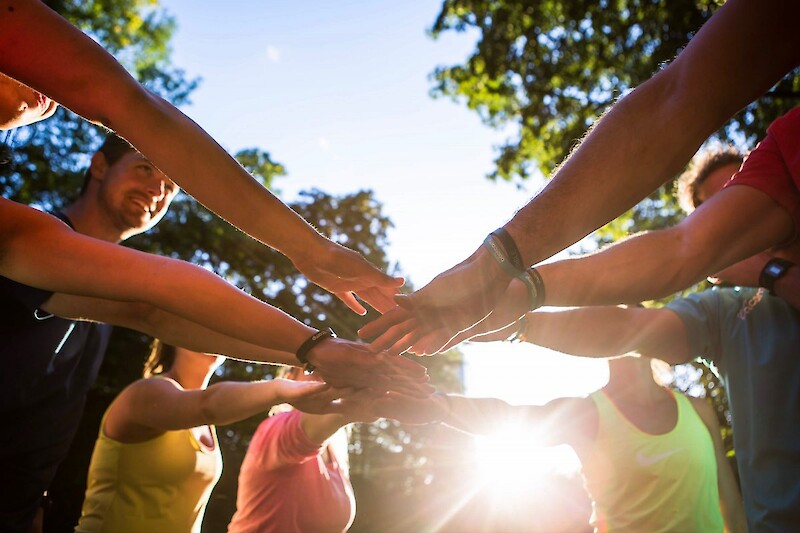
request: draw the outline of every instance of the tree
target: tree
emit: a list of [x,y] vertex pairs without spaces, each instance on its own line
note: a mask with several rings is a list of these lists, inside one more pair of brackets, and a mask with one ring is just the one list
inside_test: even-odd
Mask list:
[[[498,128],[514,125],[517,134],[500,147],[491,179],[527,179],[535,169],[547,176],[564,158],[606,108],[632,88],[646,81],[659,67],[672,59],[722,2],[718,0],[602,0],[598,1],[584,0],[446,0],[430,31],[434,38],[447,31],[477,30],[479,37],[476,48],[464,64],[438,67],[434,72],[433,96],[447,96],[466,103],[488,125]],[[800,77],[796,72],[781,82],[767,95],[738,114],[718,134],[751,143],[762,135],[771,121],[794,105],[800,92]]]
[[[280,308],[311,325],[332,325],[340,336],[356,339],[356,330],[366,323],[330,294],[305,280],[286,257],[257,243],[211,213],[188,196],[180,194],[159,227],[124,244],[141,250],[187,260],[207,267],[245,291]],[[0,163],[0,190],[4,197],[49,209],[59,209],[72,201],[80,189],[88,158],[100,144],[105,132],[62,108],[50,119],[0,136],[4,142]],[[199,80],[191,80],[171,63],[169,44],[176,22],[160,9],[156,0],[51,0],[47,4],[101,43],[144,85],[177,105],[185,104]],[[88,465],[102,414],[116,395],[128,384],[141,376],[142,363],[152,339],[136,332],[116,327],[101,375],[89,396],[83,420],[67,460],[63,464],[51,491],[55,506],[47,524],[48,531],[71,530],[77,519],[85,487]],[[384,270],[390,268],[385,253],[387,231],[392,225],[370,190],[336,197],[319,190],[305,191],[292,207],[329,237],[355,249]],[[224,530],[235,504],[236,474],[250,437],[260,420],[256,417],[220,430],[221,444],[228,468],[205,517],[210,530]],[[286,174],[284,167],[259,147],[239,151],[235,157],[263,185],[272,189],[274,180]],[[357,448],[371,458],[379,456],[381,434],[386,442],[400,440],[409,445],[409,434],[394,424],[388,424],[376,431],[366,431]],[[228,362],[219,373],[219,379],[260,379],[271,374],[271,366]],[[433,374],[451,375],[447,368],[458,356],[436,360],[430,360]]]
[[[131,74],[149,89],[177,105],[189,103],[189,96],[199,83],[198,79],[187,79],[185,72],[171,65],[169,42],[175,29],[175,20],[158,7],[156,0],[48,0],[46,4],[97,40],[125,66]],[[0,154],[0,192],[4,197],[24,203],[37,203],[47,208],[59,208],[69,201],[80,187],[83,178],[80,171],[87,166],[86,154],[91,154],[101,142],[104,131],[60,107],[55,115],[47,120],[0,135],[4,142]]]
[[[577,144],[598,117],[621,96],[643,82],[676,55],[722,3],[718,0],[596,0],[446,0],[430,31],[434,39],[446,31],[476,30],[479,36],[475,50],[463,64],[436,68],[432,95],[461,101],[477,112],[485,124],[495,128],[514,127],[516,134],[502,145],[489,179],[525,180],[538,171],[547,177]],[[715,134],[715,140],[734,143],[744,151],[753,146],[773,120],[795,105],[800,92],[800,71],[796,71],[777,84],[769,93],[744,109]],[[631,234],[675,225],[684,215],[677,202],[674,182],[668,183],[593,235],[596,247],[619,240]],[[676,388],[710,397],[717,411],[728,451],[732,449],[729,409],[723,387],[715,374],[703,365],[693,364],[679,369]],[[703,284],[685,292],[707,287]]]

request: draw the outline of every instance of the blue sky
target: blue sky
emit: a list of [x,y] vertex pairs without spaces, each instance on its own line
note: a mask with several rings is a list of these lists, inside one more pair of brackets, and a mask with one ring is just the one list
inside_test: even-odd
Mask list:
[[[530,181],[523,190],[510,183],[492,183],[484,177],[491,170],[495,149],[511,132],[490,130],[463,103],[430,98],[430,74],[436,66],[462,62],[475,46],[476,34],[446,34],[435,41],[426,33],[441,8],[441,0],[304,2],[231,0],[211,3],[186,0],[162,0],[161,4],[176,18],[179,26],[173,42],[173,61],[190,75],[204,79],[185,111],[231,152],[250,147],[262,148],[288,169],[288,176],[275,182],[283,199],[292,200],[299,191],[313,187],[340,194],[371,188],[396,226],[390,233],[390,255],[419,288],[441,271],[466,258],[489,232],[506,222],[542,185],[542,179]],[[515,403],[544,401],[559,395],[582,394],[602,385],[607,376],[604,362],[578,360],[532,348],[497,344],[463,347],[467,357],[466,381],[470,395],[499,395]],[[499,375],[496,370],[510,366],[513,370]]]

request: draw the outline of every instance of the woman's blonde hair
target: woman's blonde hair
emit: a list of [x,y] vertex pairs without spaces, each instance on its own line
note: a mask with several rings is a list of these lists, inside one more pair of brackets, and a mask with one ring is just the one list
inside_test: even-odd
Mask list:
[[174,363],[176,354],[176,347],[155,338],[151,346],[151,351],[145,362],[144,367],[143,376],[146,378],[169,371]]

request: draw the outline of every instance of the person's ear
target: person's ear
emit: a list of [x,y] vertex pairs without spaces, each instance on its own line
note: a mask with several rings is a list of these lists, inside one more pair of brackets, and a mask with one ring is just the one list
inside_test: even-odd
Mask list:
[[95,152],[92,156],[89,170],[91,178],[94,180],[102,181],[109,167],[106,157],[102,152]]

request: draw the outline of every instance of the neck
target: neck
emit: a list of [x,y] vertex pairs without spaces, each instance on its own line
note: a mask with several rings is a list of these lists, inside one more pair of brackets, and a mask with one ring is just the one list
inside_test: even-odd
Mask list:
[[615,397],[635,398],[640,402],[656,401],[663,396],[663,388],[654,381],[649,359],[645,359],[630,357],[609,360],[609,383],[603,388],[607,393]]
[[115,227],[112,221],[108,220],[92,202],[88,197],[88,193],[85,193],[74,202],[63,210],[72,223],[75,229],[78,233],[109,242],[118,243],[123,240],[122,232]]
[[176,360],[171,369],[163,374],[164,375],[173,379],[179,383],[184,389],[191,390],[205,389],[213,373],[213,368],[200,365],[180,364],[180,361]]

